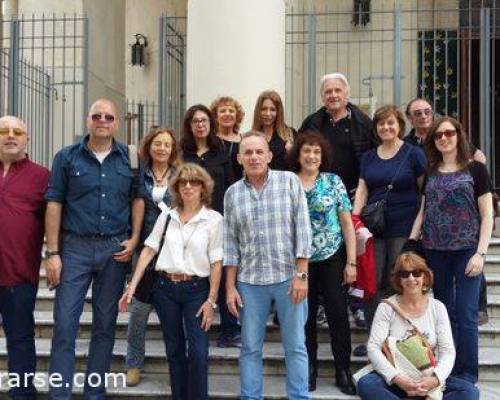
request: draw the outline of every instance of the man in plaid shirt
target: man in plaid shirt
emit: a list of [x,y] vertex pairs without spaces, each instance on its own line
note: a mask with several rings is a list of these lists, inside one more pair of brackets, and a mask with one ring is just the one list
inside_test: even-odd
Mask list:
[[262,399],[262,353],[267,321],[272,301],[275,301],[280,323],[287,369],[287,393],[289,399],[309,399],[308,388],[308,360],[305,346],[304,327],[307,319],[308,259],[311,254],[312,235],[306,198],[299,180],[296,175],[290,172],[269,170],[268,165],[272,157],[265,135],[258,132],[249,132],[243,136],[239,149],[238,160],[243,167],[245,177],[228,188],[224,200],[224,264],[227,269],[226,291],[229,310],[240,318],[242,329],[242,345],[240,359],[241,399]]

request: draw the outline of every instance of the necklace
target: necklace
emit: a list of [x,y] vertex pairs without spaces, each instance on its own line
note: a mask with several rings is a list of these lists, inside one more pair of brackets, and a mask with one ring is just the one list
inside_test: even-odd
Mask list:
[[155,182],[157,187],[164,187],[168,185],[162,184],[162,183],[167,175],[168,171],[169,173],[169,168],[166,169],[163,173],[160,178],[158,178],[153,169],[152,167],[151,170]]

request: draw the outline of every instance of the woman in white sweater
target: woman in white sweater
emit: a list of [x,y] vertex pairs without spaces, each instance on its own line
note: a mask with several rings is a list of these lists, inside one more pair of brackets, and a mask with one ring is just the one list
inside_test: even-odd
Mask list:
[[[375,370],[358,381],[358,393],[362,399],[377,400],[389,400],[417,396],[426,397],[438,387],[444,388],[443,399],[448,400],[470,400],[479,399],[479,391],[472,383],[458,378],[449,376],[452,370],[456,356],[450,323],[446,308],[441,302],[427,294],[433,283],[433,276],[424,259],[412,252],[407,252],[400,255],[394,267],[391,283],[397,294],[387,299],[394,304],[409,321],[405,320],[391,305],[383,302],[378,306],[373,323],[368,344],[368,356]],[[386,339],[391,338],[398,340],[407,338],[412,330],[412,324],[419,329],[433,349],[437,361],[431,373],[416,379],[410,378],[392,364],[382,351],[382,347]]]

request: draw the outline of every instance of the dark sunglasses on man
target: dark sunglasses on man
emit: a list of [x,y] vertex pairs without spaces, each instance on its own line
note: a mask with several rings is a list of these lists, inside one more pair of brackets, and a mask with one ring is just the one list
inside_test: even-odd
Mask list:
[[92,114],[91,117],[92,121],[97,122],[101,121],[104,117],[105,122],[110,123],[114,122],[115,118],[115,116],[111,114],[105,113],[94,113],[96,114]]

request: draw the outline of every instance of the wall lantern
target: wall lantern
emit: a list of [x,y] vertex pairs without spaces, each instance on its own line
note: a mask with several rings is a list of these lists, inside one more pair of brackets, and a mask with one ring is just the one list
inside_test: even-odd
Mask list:
[[353,0],[353,13],[352,24],[355,26],[366,26],[370,21],[370,16],[371,0]]
[[146,55],[147,39],[144,35],[138,33],[134,35],[135,37],[135,43],[131,45],[131,62],[133,66],[137,65],[138,66],[142,66],[146,65]]

